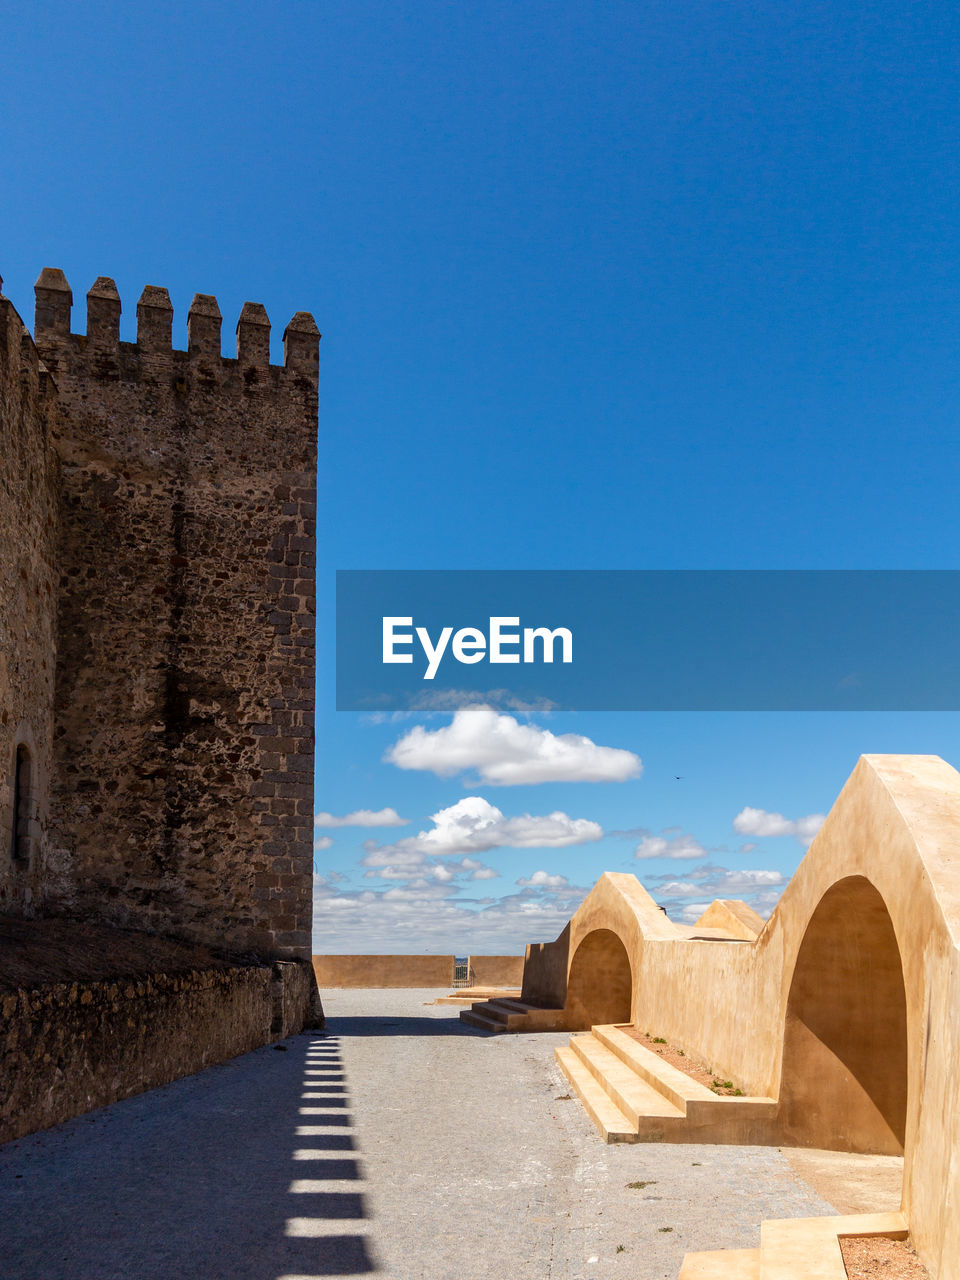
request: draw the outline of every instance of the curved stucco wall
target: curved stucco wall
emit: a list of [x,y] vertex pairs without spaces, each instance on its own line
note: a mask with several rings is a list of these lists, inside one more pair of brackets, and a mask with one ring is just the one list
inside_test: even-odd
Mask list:
[[[633,969],[633,1023],[706,1059],[714,1069],[737,1080],[746,1093],[779,1098],[785,1060],[788,1084],[782,1099],[784,1140],[861,1150],[905,1150],[904,1205],[915,1245],[938,1280],[960,1280],[960,1216],[947,1210],[960,1194],[960,774],[936,756],[863,756],[851,775],[770,919],[756,940],[693,939],[663,915],[633,876],[604,874],[555,944],[528,949],[529,986],[563,1006],[568,996],[564,985],[579,944],[589,933],[605,928],[620,937]],[[797,1079],[838,1050],[847,1056],[853,1091],[835,1087],[813,1117]],[[870,1074],[869,1058],[886,1050],[897,1062],[880,1081]],[[807,1037],[807,1066],[797,1060],[798,1017],[820,1047]],[[842,944],[845,917],[853,943]]]

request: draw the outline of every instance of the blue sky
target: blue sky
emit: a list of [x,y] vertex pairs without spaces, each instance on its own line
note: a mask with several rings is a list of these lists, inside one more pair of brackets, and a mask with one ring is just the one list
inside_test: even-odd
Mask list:
[[[266,303],[277,339],[294,310],[312,309],[323,332],[320,424],[318,808],[335,815],[394,807],[406,828],[333,827],[316,863],[324,874],[315,943],[317,950],[496,950],[554,934],[577,895],[603,868],[634,869],[658,888],[673,878],[710,893],[746,870],[788,877],[803,850],[796,835],[741,837],[731,824],[746,805],[795,819],[826,811],[861,751],[933,751],[960,762],[956,718],[948,715],[557,715],[536,725],[639,754],[645,769],[627,781],[473,786],[381,759],[418,721],[376,724],[332,709],[333,570],[343,568],[957,568],[957,455],[960,415],[960,78],[956,64],[960,19],[956,5],[669,3],[296,3],[272,7],[198,2],[155,9],[101,2],[91,11],[60,3],[5,14],[0,268],[6,293],[27,317],[40,266],[62,265],[79,301],[97,274],[118,279],[127,338],[144,283],[170,287],[180,345],[193,292],[217,294],[229,334],[244,299]],[[367,878],[365,838],[384,845],[435,828],[430,816],[476,794],[510,818],[559,812],[611,831],[682,832],[704,847],[704,858],[633,858],[641,834],[555,847],[494,848],[478,857],[498,878]],[[569,884],[516,884],[540,871]],[[431,733],[450,724],[449,714],[421,721]]]

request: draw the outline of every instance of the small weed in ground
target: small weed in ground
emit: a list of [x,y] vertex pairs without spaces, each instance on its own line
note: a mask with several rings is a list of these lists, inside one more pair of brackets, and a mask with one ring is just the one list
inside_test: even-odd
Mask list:
[[702,1167],[702,1162],[692,1162],[692,1167]]
[[567,1094],[557,1096],[556,1100],[560,1101],[571,1100],[571,1096],[568,1092]]
[[643,1181],[636,1181],[626,1184],[628,1189],[643,1189],[650,1185],[655,1185],[656,1180],[647,1180]]
[[724,1081],[714,1078],[711,1087],[715,1089],[724,1088],[732,1089],[733,1085],[731,1081]]
[[621,1253],[625,1251],[625,1246],[622,1244],[618,1244],[616,1251],[617,1253]]
[[662,1227],[658,1229],[660,1233],[668,1233],[673,1231],[674,1229],[668,1226],[669,1227]]
[[662,1044],[666,1044],[667,1042],[665,1038],[657,1036],[653,1038],[653,1043]]
[[677,1049],[678,1056],[685,1056],[685,1052],[681,1049]]

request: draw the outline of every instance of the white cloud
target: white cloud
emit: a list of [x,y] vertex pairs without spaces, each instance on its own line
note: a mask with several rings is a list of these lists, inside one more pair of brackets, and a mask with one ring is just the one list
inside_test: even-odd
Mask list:
[[400,817],[394,808],[388,807],[378,811],[366,810],[357,810],[342,816],[336,816],[324,811],[317,813],[314,819],[314,826],[326,828],[359,827],[371,828],[378,827],[395,827],[408,825],[411,820]]
[[537,870],[528,878],[520,878],[515,882],[522,887],[539,887],[551,889],[560,889],[566,887],[569,883],[567,877],[558,874],[552,875],[543,870]]
[[587,819],[575,819],[560,811],[541,816],[525,815],[509,818],[482,797],[468,796],[432,816],[433,827],[389,845],[378,845],[369,841],[363,864],[369,866],[399,865],[400,860],[411,867],[422,858],[486,851],[498,847],[526,848],[545,847],[565,847],[600,840],[604,834],[600,825]]
[[777,891],[774,890],[753,894],[750,900],[750,904],[764,919],[768,918],[778,903],[780,895]]
[[680,913],[680,919],[683,923],[690,924],[696,923],[706,910],[710,904],[709,902],[697,902],[684,905]]
[[588,892],[585,887],[569,884],[567,877],[541,869],[517,881],[517,890],[502,897],[491,896],[485,882],[497,878],[500,873],[476,856],[479,851],[506,843],[519,848],[562,847],[603,838],[600,825],[562,813],[508,817],[481,797],[471,796],[433,814],[431,829],[384,846],[369,838],[364,845],[365,887],[356,890],[329,877],[315,877],[315,951],[322,952],[418,953],[433,952],[521,954],[529,941],[550,941],[556,938]]
[[678,911],[681,919],[688,922],[696,919],[711,901],[717,898],[737,898],[745,900],[764,916],[769,915],[779,898],[779,891],[787,882],[781,872],[764,869],[744,869],[730,870],[722,866],[705,864],[693,869],[681,879],[672,879],[667,875],[649,878],[647,887],[656,899]]
[[735,871],[726,871],[715,880],[701,883],[701,890],[706,889],[714,897],[728,897],[786,884],[784,877],[780,872],[760,869],[754,870],[743,869]]
[[573,734],[556,735],[537,726],[519,723],[513,716],[499,713],[487,705],[457,709],[450,725],[433,731],[417,725],[385,752],[384,760],[404,769],[427,770],[444,777],[475,770],[482,782],[492,785],[519,785],[549,782],[623,781],[640,776],[642,763],[636,754],[622,749],[599,746],[587,737]]
[[325,850],[331,847],[333,843],[333,838],[329,836],[316,837],[313,844],[313,849],[315,853]]
[[682,832],[674,836],[645,834],[634,850],[634,857],[638,859],[664,858],[678,860],[702,858],[707,856],[707,850],[691,835]]
[[314,891],[325,888],[330,889],[334,886],[348,879],[348,877],[343,873],[335,871],[329,871],[324,874],[314,874]]
[[492,868],[476,860],[465,857],[456,862],[433,863],[429,868],[429,874],[442,883],[447,883],[459,878],[477,881],[499,878],[499,872]]
[[587,893],[585,887],[568,885],[555,888],[529,885],[500,899],[458,897],[458,886],[423,880],[384,890],[343,890],[332,884],[315,882],[314,903],[314,950],[318,953],[386,953],[523,954],[526,943],[533,941],[551,941],[558,936]]
[[464,857],[459,864],[463,869],[471,873],[469,878],[475,881],[491,879],[499,877],[499,873],[494,869],[468,857]]
[[781,836],[794,836],[800,844],[805,847],[809,845],[825,819],[825,814],[812,814],[793,820],[785,818],[782,814],[748,806],[740,811],[733,820],[733,827],[741,835],[762,837]]
[[658,896],[670,899],[679,898],[702,894],[705,890],[695,882],[669,880],[659,885]]

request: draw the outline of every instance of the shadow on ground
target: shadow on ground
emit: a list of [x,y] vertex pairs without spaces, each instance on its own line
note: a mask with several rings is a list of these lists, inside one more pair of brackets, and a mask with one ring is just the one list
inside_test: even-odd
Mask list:
[[327,1026],[329,1034],[338,1034],[348,1037],[382,1036],[386,1037],[409,1036],[413,1037],[452,1036],[488,1038],[489,1033],[462,1022],[455,1016],[411,1017],[381,1016],[327,1016]]
[[376,1275],[378,1267],[367,1242],[369,1223],[362,1187],[363,1169],[353,1134],[350,1100],[336,1033],[300,1035],[180,1081],[0,1147],[0,1252],[4,1280],[167,1280],[173,1276],[225,1280],[317,1280],[321,1277]]

